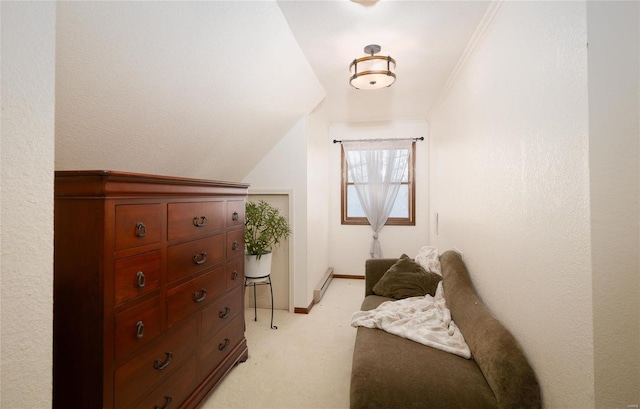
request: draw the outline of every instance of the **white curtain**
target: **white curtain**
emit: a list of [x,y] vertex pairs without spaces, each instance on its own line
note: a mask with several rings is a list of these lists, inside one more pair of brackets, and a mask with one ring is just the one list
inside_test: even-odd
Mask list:
[[379,141],[346,141],[342,142],[349,173],[354,183],[357,195],[373,231],[373,238],[370,251],[371,258],[382,258],[382,250],[378,238],[378,234],[385,224],[392,209],[402,181],[406,174],[408,167],[407,165],[412,139],[386,140]]

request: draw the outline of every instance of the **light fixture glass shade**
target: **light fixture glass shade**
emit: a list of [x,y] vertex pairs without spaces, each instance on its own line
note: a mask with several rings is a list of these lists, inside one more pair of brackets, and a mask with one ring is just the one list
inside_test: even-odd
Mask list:
[[349,84],[357,89],[377,89],[387,87],[391,85],[395,82],[396,78],[395,72],[396,64],[395,60],[389,56],[383,56],[371,55],[354,60],[349,67],[351,75]]

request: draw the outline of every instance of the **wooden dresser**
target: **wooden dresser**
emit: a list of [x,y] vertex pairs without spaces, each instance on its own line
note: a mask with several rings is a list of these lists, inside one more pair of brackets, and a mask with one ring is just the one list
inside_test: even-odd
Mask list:
[[244,204],[248,186],[244,184],[104,171],[60,171],[55,174],[54,361],[53,392],[54,408],[64,409],[196,408],[234,365],[247,359],[248,353],[244,334],[243,261]]

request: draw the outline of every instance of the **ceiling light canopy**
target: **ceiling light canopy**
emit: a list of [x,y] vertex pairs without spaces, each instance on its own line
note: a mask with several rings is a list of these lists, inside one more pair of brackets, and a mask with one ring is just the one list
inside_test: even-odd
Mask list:
[[357,89],[377,89],[391,86],[395,82],[396,78],[395,70],[396,66],[396,61],[389,56],[385,56],[373,55],[381,51],[381,47],[375,43],[364,47],[364,52],[369,55],[361,58],[354,59],[349,68],[351,75],[349,84]]

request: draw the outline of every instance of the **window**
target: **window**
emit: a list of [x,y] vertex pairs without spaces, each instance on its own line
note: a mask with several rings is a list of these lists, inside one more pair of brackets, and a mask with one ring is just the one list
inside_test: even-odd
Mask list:
[[[409,155],[407,162],[407,168],[389,217],[384,225],[398,225],[415,226],[415,142],[413,142],[410,149],[407,148],[406,155]],[[344,225],[369,225],[356,191],[354,183],[349,171],[345,155],[344,146],[341,150],[341,223]]]

